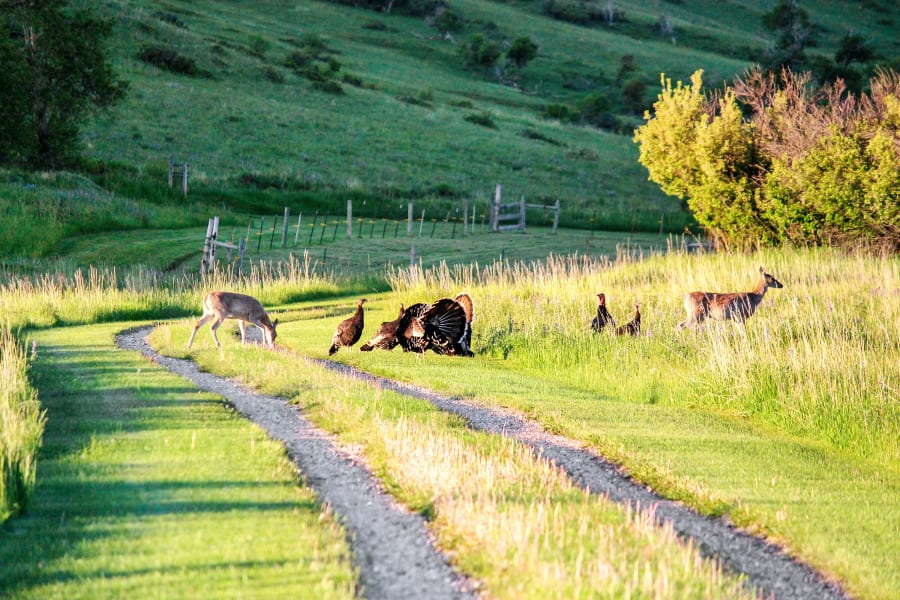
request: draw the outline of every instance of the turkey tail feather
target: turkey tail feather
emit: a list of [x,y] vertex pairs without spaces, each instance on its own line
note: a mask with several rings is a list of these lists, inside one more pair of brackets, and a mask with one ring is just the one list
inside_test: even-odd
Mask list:
[[471,296],[467,293],[464,292],[459,294],[455,297],[455,301],[462,307],[465,313],[467,323],[472,323],[474,319],[474,304]]

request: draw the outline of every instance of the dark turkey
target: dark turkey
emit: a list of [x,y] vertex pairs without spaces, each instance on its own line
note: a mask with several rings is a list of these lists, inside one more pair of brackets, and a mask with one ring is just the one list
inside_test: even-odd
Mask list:
[[597,295],[598,300],[597,313],[591,323],[592,330],[596,332],[600,332],[609,325],[612,329],[616,327],[614,319],[607,309],[606,304],[605,294],[599,292]]
[[340,347],[350,347],[357,343],[361,337],[364,326],[364,317],[363,304],[368,300],[364,299],[360,299],[354,314],[340,323],[337,328],[333,337],[332,344],[327,354],[332,355],[336,353]]
[[635,304],[635,316],[630,322],[617,328],[616,333],[618,335],[627,335],[638,336],[640,335],[641,319],[639,304]]
[[[472,356],[466,334],[471,325],[466,308],[455,299],[443,298],[431,304],[417,303],[403,310],[399,317],[392,321],[382,323],[377,334],[359,349],[369,351],[375,348],[390,350],[399,345],[407,352],[423,353],[429,349],[438,354]],[[470,305],[472,299],[465,295]]]

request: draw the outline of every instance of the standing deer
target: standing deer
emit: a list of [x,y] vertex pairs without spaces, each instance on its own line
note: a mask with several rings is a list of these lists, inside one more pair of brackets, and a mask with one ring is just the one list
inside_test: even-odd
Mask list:
[[250,296],[237,293],[218,291],[213,291],[206,295],[202,303],[203,315],[196,323],[187,345],[190,349],[198,329],[214,318],[211,328],[211,333],[217,347],[221,349],[221,345],[218,339],[216,331],[226,318],[233,318],[238,320],[242,343],[245,344],[245,325],[250,322],[263,330],[266,345],[270,348],[274,348],[278,320],[272,321],[258,300]]
[[783,288],[782,284],[760,267],[760,279],[755,289],[751,292],[737,293],[691,292],[685,296],[684,304],[687,315],[685,320],[677,325],[676,331],[688,326],[700,323],[708,318],[721,321],[732,320],[742,323],[752,316],[761,302],[768,288]]

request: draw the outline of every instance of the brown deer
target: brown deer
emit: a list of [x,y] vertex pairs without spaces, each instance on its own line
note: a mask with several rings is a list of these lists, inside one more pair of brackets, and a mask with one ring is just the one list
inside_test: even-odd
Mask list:
[[211,327],[211,333],[217,347],[221,347],[216,331],[226,318],[233,318],[238,320],[242,343],[246,342],[245,331],[246,323],[250,323],[262,329],[264,333],[265,343],[269,348],[273,348],[278,320],[272,321],[258,300],[250,296],[237,293],[218,291],[213,291],[206,295],[202,303],[203,315],[196,323],[187,345],[190,349],[198,329],[206,323],[214,319]]
[[677,325],[676,330],[703,322],[707,318],[723,321],[732,320],[742,323],[752,316],[761,302],[768,288],[783,288],[782,284],[760,267],[760,279],[755,289],[751,292],[737,293],[691,292],[685,296],[684,304],[687,315],[685,320]]

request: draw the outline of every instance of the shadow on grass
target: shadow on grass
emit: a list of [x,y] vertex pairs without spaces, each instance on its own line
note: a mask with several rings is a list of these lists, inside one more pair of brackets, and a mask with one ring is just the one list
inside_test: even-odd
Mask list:
[[[232,425],[231,411],[222,411],[222,400],[188,385],[172,385],[171,377],[134,377],[148,366],[124,352],[79,346],[77,341],[70,346],[40,347],[32,372],[48,418],[38,468],[38,480],[32,502],[23,515],[0,526],[0,596],[32,594],[49,585],[90,578],[140,577],[142,572],[166,576],[167,571],[232,571],[242,565],[222,557],[218,562],[203,556],[206,543],[232,548],[226,528],[206,527],[206,541],[192,541],[189,557],[195,564],[178,566],[151,541],[182,534],[185,525],[198,519],[219,522],[270,522],[304,513],[317,517],[322,509],[315,501],[284,492],[285,480],[259,480],[253,464],[233,471],[225,461],[242,450],[221,441]],[[115,548],[135,548],[138,553],[154,553],[159,565],[122,569]],[[184,430],[197,431],[201,436],[201,446],[194,452],[192,436]],[[99,563],[108,565],[111,572],[97,573],[97,551],[104,554]],[[248,561],[246,567],[270,564]],[[135,561],[146,565],[153,557]],[[134,564],[129,555],[126,564]]]

